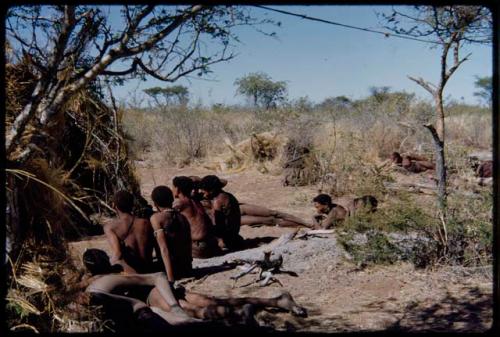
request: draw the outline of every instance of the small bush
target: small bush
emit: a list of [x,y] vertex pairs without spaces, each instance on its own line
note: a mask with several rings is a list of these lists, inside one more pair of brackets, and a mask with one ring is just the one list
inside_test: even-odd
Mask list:
[[382,264],[392,264],[401,259],[402,252],[398,247],[391,242],[385,234],[379,231],[371,230],[366,232],[366,242],[359,242],[359,240],[354,240],[355,236],[347,234],[348,235],[340,235],[338,240],[346,251],[353,257],[354,262],[359,265]]

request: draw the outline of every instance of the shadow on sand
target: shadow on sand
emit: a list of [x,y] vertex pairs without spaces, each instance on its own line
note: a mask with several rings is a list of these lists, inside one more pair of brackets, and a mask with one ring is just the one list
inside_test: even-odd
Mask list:
[[402,318],[401,318],[388,329],[400,331],[441,331],[464,332],[481,332],[490,329],[492,321],[493,299],[492,295],[486,293],[476,287],[469,290],[464,296],[458,297],[453,296],[449,293],[437,303],[429,305],[425,305],[417,303],[413,303],[407,306]]

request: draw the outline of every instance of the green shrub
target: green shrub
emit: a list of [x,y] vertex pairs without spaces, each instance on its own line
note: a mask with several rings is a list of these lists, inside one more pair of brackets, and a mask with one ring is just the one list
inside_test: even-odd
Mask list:
[[372,230],[367,232],[366,233],[366,242],[362,243],[357,243],[354,239],[353,233],[347,234],[340,234],[338,241],[343,247],[353,258],[354,262],[361,265],[380,264],[392,264],[401,259],[403,255],[401,249],[392,243],[384,233]]

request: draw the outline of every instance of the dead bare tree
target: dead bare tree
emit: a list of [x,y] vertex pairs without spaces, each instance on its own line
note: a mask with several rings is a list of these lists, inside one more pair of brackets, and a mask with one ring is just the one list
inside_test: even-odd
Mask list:
[[421,38],[426,38],[441,50],[439,82],[435,84],[420,77],[407,76],[410,80],[414,81],[433,96],[435,107],[435,124],[431,123],[424,124],[431,134],[434,144],[436,156],[436,171],[438,182],[438,204],[442,226],[439,231],[443,240],[442,244],[447,247],[446,212],[447,197],[446,184],[445,137],[445,113],[443,101],[443,92],[450,78],[456,71],[471,55],[461,56],[462,49],[464,45],[473,43],[488,44],[492,43],[492,16],[489,9],[481,6],[451,6],[416,6],[409,10],[392,9],[392,13],[388,15],[382,14],[387,28],[398,34]]
[[443,100],[443,94],[446,84],[459,67],[472,55],[461,56],[462,47],[467,44],[474,43],[488,44],[492,42],[492,18],[491,13],[487,8],[479,6],[445,6],[441,7],[431,6],[415,6],[412,10],[404,11],[393,9],[390,15],[382,15],[386,23],[386,27],[399,34],[414,37],[434,38],[433,45],[441,49],[439,82],[434,84],[420,77],[407,76],[410,80],[414,81],[431,94],[434,100],[436,112],[435,127],[431,122],[424,125],[431,133],[435,145],[438,186],[438,204],[443,213],[446,208],[446,169],[444,152],[445,136],[445,114]]
[[29,123],[35,124],[38,133],[49,139],[46,129],[55,123],[64,106],[75,94],[96,82],[103,76],[109,76],[118,82],[133,78],[144,78],[148,76],[166,82],[173,82],[182,77],[194,73],[201,76],[210,72],[209,65],[229,60],[236,55],[230,51],[231,43],[236,37],[230,30],[236,26],[263,23],[252,18],[244,7],[198,5],[184,6],[163,6],[145,5],[113,7],[120,15],[121,21],[111,20],[110,7],[58,5],[54,6],[16,6],[8,9],[6,19],[7,41],[17,58],[29,63],[36,72],[37,79],[29,101],[6,127],[6,154],[10,160],[23,161],[32,154],[34,146],[29,146],[31,139],[23,140],[23,135]]

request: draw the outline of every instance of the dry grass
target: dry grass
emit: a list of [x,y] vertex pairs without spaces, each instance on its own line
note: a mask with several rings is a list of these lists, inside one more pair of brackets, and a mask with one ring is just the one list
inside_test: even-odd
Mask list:
[[[34,122],[28,125],[16,150],[9,157],[6,163],[7,221],[8,255],[14,260],[8,272],[8,290],[9,310],[7,319],[9,327],[14,331],[27,330],[45,332],[52,332],[70,329],[75,330],[75,322],[86,319],[70,313],[68,306],[71,292],[62,280],[63,274],[75,268],[66,257],[65,239],[79,237],[93,230],[88,215],[97,212],[109,212],[107,205],[116,189],[126,189],[137,195],[137,210],[142,208],[139,185],[127,156],[127,146],[123,140],[118,111],[108,108],[93,89],[89,88],[76,94],[72,100],[68,100],[49,128],[42,131]],[[35,78],[30,69],[21,63],[6,65],[7,91],[7,122],[11,123],[29,99]],[[31,156],[20,160],[18,155],[24,151],[28,144],[32,150]]]

